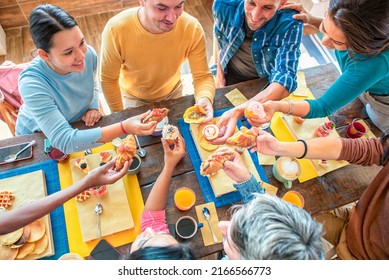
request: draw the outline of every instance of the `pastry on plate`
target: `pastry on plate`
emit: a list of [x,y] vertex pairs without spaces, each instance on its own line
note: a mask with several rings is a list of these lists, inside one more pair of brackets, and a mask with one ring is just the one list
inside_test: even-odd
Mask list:
[[243,148],[247,148],[251,147],[255,144],[256,138],[256,134],[253,129],[249,129],[246,127],[242,126],[239,131],[227,139],[226,143],[230,145],[231,145]]
[[170,110],[166,108],[153,108],[149,113],[143,120],[142,118],[142,123],[148,123],[154,121],[155,121],[158,123],[162,121],[168,114]]
[[184,113],[183,118],[186,123],[202,123],[206,117],[207,115],[205,109],[200,106],[196,105],[195,105],[186,109],[186,110]]
[[325,121],[316,128],[315,132],[315,136],[320,137],[325,137],[331,134],[335,129],[335,123],[331,121]]
[[179,135],[179,131],[177,127],[173,125],[167,124],[168,125],[164,125],[162,131],[162,138],[167,141],[168,144],[171,145],[175,143],[178,139]]
[[77,158],[74,162],[74,165],[80,169],[86,174],[90,173],[89,172],[89,167],[85,158],[83,157],[78,159]]
[[209,177],[215,175],[219,170],[223,168],[225,161],[230,160],[233,153],[233,150],[227,147],[220,147],[220,148],[216,150],[213,154],[209,156],[207,160],[203,162],[202,163],[200,167],[200,175],[205,176]]
[[100,160],[100,165],[102,165],[108,163],[112,158],[112,154],[108,152],[102,152],[99,154]]
[[7,190],[3,191],[0,191],[0,207],[2,207],[6,209],[11,206],[12,206],[13,200],[14,202],[15,197],[12,191],[8,191]]
[[134,136],[130,134],[123,140],[121,145],[118,147],[117,152],[117,158],[115,166],[115,170],[120,171],[123,167],[125,162],[128,161],[134,157],[136,153],[136,144]]
[[213,124],[208,124],[204,126],[203,129],[201,133],[203,138],[204,138],[208,141],[211,141],[217,138],[219,134],[219,129],[217,125]]

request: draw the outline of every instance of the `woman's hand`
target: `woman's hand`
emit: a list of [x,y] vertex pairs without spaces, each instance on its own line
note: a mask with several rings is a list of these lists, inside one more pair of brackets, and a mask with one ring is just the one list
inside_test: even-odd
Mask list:
[[246,166],[245,165],[240,155],[240,154],[235,151],[234,151],[230,160],[225,162],[223,166],[223,169],[229,177],[233,180],[238,183],[244,182],[250,178],[250,173]]
[[94,169],[88,173],[88,174],[85,178],[85,179],[87,183],[83,186],[86,186],[82,189],[85,190],[91,187],[110,184],[113,184],[125,175],[132,160],[125,162],[123,168],[119,171],[118,172],[114,170],[116,160],[116,156],[113,159],[104,165]]
[[264,111],[266,115],[262,118],[258,119],[259,118],[254,119],[252,118],[248,119],[249,123],[253,126],[258,127],[262,124],[270,122],[275,112],[277,112],[277,107],[276,107],[274,102],[270,101],[265,101],[267,102],[263,103]]
[[321,18],[314,17],[313,15],[309,13],[309,11],[305,9],[303,5],[300,3],[296,3],[288,2],[283,6],[279,9],[291,9],[295,10],[300,13],[298,14],[293,15],[293,18],[297,20],[301,20],[304,24],[304,35],[314,34],[319,32],[319,26],[321,22]]
[[250,152],[254,152],[257,151],[263,154],[268,155],[278,155],[279,145],[280,147],[280,142],[273,136],[267,132],[259,129],[257,132],[258,135],[255,144],[256,145],[251,148]]
[[95,109],[90,109],[92,110],[88,110],[84,116],[83,115],[82,119],[85,123],[85,125],[89,127],[93,126],[101,119],[102,115],[102,114],[99,110]]
[[142,123],[142,120],[147,116],[150,111],[150,110],[146,112],[137,116],[131,117],[122,122],[125,129],[125,131],[129,134],[134,134],[142,136],[143,135],[151,135],[155,130],[157,124],[156,120],[146,124]]
[[206,112],[207,116],[204,120],[203,123],[206,123],[212,121],[213,117],[213,113],[214,113],[213,107],[211,102],[208,98],[204,97],[202,98],[200,98],[196,104],[197,105],[203,108]]
[[174,168],[175,168],[179,161],[184,157],[186,153],[186,149],[185,142],[182,136],[180,134],[177,140],[173,145],[169,145],[164,139],[161,139],[164,151],[164,158],[165,166],[169,165]]

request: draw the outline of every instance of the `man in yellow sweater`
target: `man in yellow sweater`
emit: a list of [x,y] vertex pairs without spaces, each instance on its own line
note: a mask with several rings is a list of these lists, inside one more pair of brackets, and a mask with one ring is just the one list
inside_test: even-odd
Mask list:
[[183,11],[184,0],[140,0],[141,6],[128,9],[111,18],[106,25],[102,34],[102,42],[100,71],[103,93],[112,112],[120,111],[128,107],[136,107],[163,100],[177,98],[182,95],[181,66],[188,59],[189,64],[193,78],[194,94],[196,103],[206,109],[208,117],[203,121],[209,121],[213,116],[213,110],[212,106],[215,90],[214,81],[207,64],[204,31],[198,20]]

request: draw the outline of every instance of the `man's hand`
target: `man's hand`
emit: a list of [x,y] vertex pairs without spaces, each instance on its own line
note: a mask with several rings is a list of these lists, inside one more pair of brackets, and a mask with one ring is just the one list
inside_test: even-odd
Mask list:
[[237,108],[233,108],[233,109],[227,111],[223,113],[220,119],[216,125],[218,126],[220,131],[219,136],[219,137],[209,142],[215,145],[218,145],[226,143],[226,140],[235,133],[236,126],[239,119],[243,114],[243,110],[241,110]]
[[204,123],[206,123],[212,121],[214,112],[213,107],[211,102],[208,98],[204,97],[201,97],[196,104],[197,105],[201,107],[205,110],[207,115],[203,122]]

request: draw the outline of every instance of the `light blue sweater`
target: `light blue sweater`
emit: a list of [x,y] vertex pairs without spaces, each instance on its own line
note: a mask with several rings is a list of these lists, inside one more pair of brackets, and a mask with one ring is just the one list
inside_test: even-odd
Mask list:
[[20,75],[19,80],[19,89],[24,102],[19,111],[16,126],[16,135],[31,134],[38,131],[42,131],[49,140],[53,146],[68,154],[97,146],[96,141],[102,137],[101,127],[83,130],[73,129],[70,124],[71,123],[81,120],[82,116],[90,109],[98,109],[98,96],[99,88],[96,74],[97,64],[97,56],[95,51],[92,47],[88,46],[85,59],[85,69],[80,73],[70,73],[66,75],[61,75],[55,72],[49,67],[45,61],[38,56],[31,63]]

